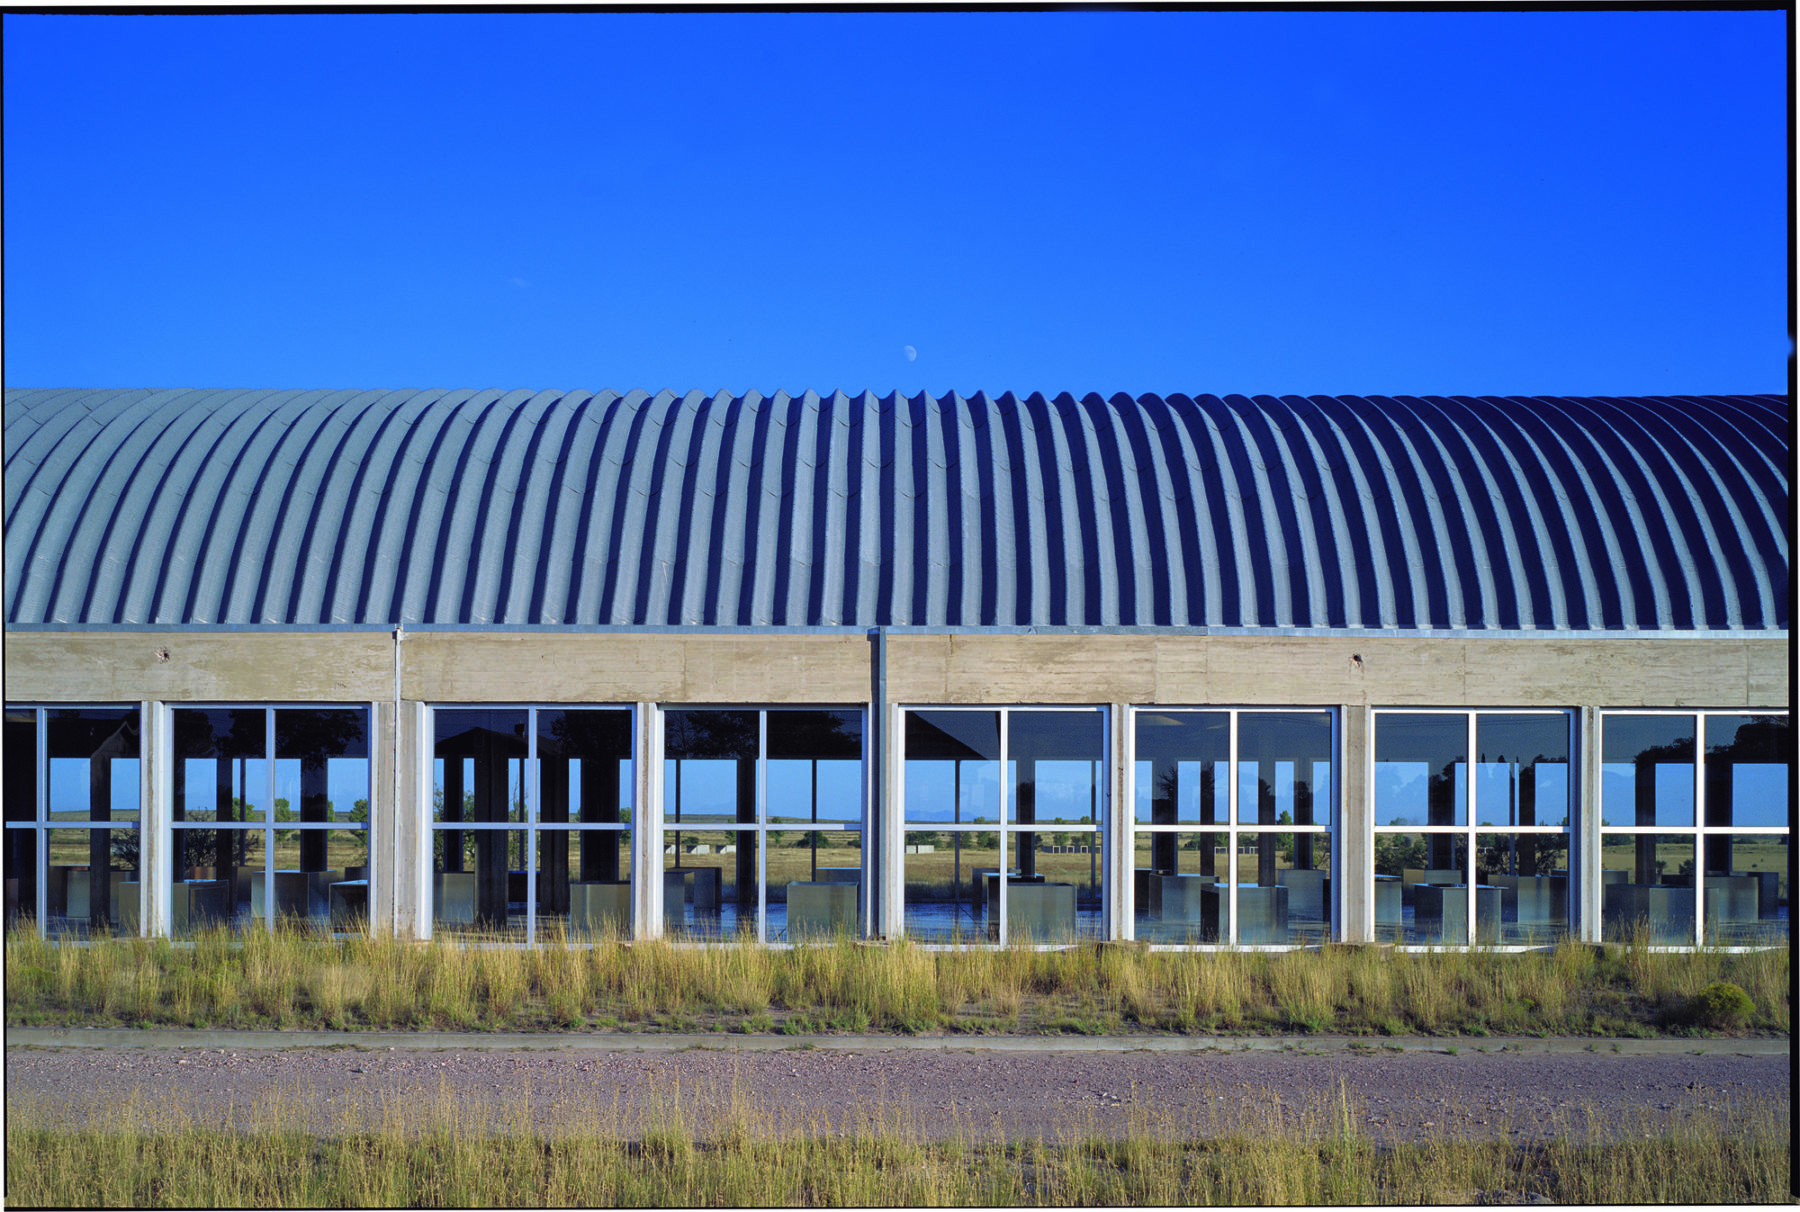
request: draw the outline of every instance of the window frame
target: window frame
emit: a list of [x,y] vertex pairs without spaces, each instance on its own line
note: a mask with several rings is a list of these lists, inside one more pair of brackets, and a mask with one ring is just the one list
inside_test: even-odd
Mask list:
[[[1240,925],[1237,895],[1240,836],[1295,834],[1323,835],[1329,838],[1330,856],[1327,872],[1332,881],[1332,894],[1327,900],[1326,939],[1341,938],[1343,785],[1342,718],[1338,707],[1293,705],[1265,706],[1186,704],[1182,705],[1134,705],[1127,709],[1126,795],[1130,810],[1124,814],[1125,845],[1135,871],[1137,834],[1211,834],[1224,836],[1228,851],[1226,912],[1231,927],[1226,938],[1212,943],[1147,942],[1151,950],[1186,951],[1283,951],[1312,948],[1315,944],[1300,942],[1243,944],[1237,941]],[[1324,798],[1332,810],[1328,823],[1273,825],[1240,822],[1240,715],[1325,715],[1330,727],[1331,781]],[[1226,810],[1223,822],[1158,824],[1137,821],[1138,783],[1137,728],[1140,714],[1227,715]],[[1122,938],[1135,941],[1137,917],[1135,877],[1131,887],[1122,890]]]
[[[1708,837],[1769,836],[1787,838],[1791,856],[1792,839],[1790,826],[1708,826],[1706,802],[1706,721],[1711,717],[1771,716],[1787,720],[1791,738],[1793,723],[1788,707],[1777,708],[1602,708],[1597,711],[1596,738],[1599,750],[1594,765],[1596,780],[1593,797],[1599,851],[1594,860],[1595,877],[1600,880],[1601,920],[1596,927],[1604,933],[1604,855],[1608,837],[1673,836],[1691,841],[1694,850],[1695,896],[1692,930],[1688,941],[1680,943],[1649,944],[1650,951],[1680,951],[1707,946],[1727,953],[1761,950],[1780,943],[1734,944],[1709,943],[1706,938],[1705,848]],[[1606,824],[1604,796],[1605,776],[1605,742],[1607,721],[1617,718],[1669,718],[1690,720],[1694,729],[1693,794],[1694,822],[1691,826],[1638,825],[1618,826]],[[1788,781],[1790,808],[1794,785],[1794,755],[1790,751]],[[1788,946],[1792,945],[1791,885]]]
[[[1099,865],[1102,938],[1117,932],[1108,929],[1109,873],[1112,854],[1111,831],[1103,827],[1111,812],[1111,759],[1115,721],[1109,704],[959,704],[897,703],[895,796],[898,809],[900,866],[895,876],[901,889],[900,933],[905,936],[905,835],[915,832],[995,833],[1001,862],[1008,865],[1010,835],[1017,832],[1098,834],[1100,840]],[[907,816],[906,769],[909,759],[905,741],[907,717],[911,712],[997,714],[999,727],[997,822],[977,824],[962,822],[916,822]],[[1015,813],[1009,719],[1014,712],[1031,713],[1097,714],[1102,728],[1096,780],[1097,795],[1093,821],[1087,824],[1017,823],[1011,819]],[[1007,887],[1011,880],[1001,879],[998,883],[999,927],[996,940],[954,943],[919,939],[916,945],[941,950],[1003,949],[1011,945]],[[1079,935],[1079,909],[1075,940],[1029,944],[1032,950],[1057,950],[1094,941]]]
[[[1507,952],[1541,950],[1552,943],[1478,943],[1476,867],[1480,834],[1556,836],[1567,838],[1570,885],[1567,895],[1565,940],[1578,937],[1578,898],[1575,882],[1585,869],[1581,853],[1582,763],[1580,711],[1572,708],[1520,707],[1427,707],[1392,706],[1372,708],[1368,742],[1369,812],[1369,864],[1366,893],[1373,914],[1375,897],[1375,839],[1382,835],[1453,836],[1461,839],[1464,846],[1463,880],[1466,886],[1465,937],[1463,941],[1414,942],[1396,941],[1393,945],[1404,952],[1449,948],[1476,948]],[[1566,824],[1558,826],[1481,826],[1476,809],[1479,719],[1484,716],[1519,716],[1562,717],[1566,723],[1569,756],[1567,763],[1568,808]],[[1375,788],[1381,717],[1406,715],[1465,716],[1463,799],[1464,824],[1447,825],[1381,825],[1376,811]]]

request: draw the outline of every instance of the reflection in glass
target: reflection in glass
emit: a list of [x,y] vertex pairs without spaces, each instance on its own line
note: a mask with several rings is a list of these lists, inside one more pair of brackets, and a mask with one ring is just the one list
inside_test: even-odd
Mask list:
[[629,938],[631,934],[630,833],[628,829],[590,829],[542,828],[538,834],[539,851],[535,890],[537,938],[584,940],[605,936]]
[[[1501,889],[1501,923],[1497,941],[1510,945],[1553,945],[1567,936],[1569,921],[1569,839],[1567,834],[1483,833],[1477,835],[1477,883]],[[1478,916],[1482,907],[1478,897]]]
[[720,939],[742,934],[754,939],[757,933],[758,889],[755,830],[704,828],[665,832],[663,873],[664,929],[673,938]]
[[1786,944],[1789,937],[1789,838],[1784,834],[1706,835],[1704,842],[1706,857],[1703,895],[1709,943],[1737,946]]
[[990,830],[945,829],[909,830],[905,835],[904,929],[907,937],[923,942],[980,942],[986,940],[987,911],[987,874],[1001,869],[998,833]]
[[1692,717],[1606,715],[1602,721],[1601,818],[1605,826],[1692,827],[1695,823],[1694,784],[1694,721]]
[[998,821],[1000,809],[999,762],[999,716],[993,712],[910,711],[905,716],[905,818],[908,822],[985,823]]
[[840,935],[857,936],[861,929],[861,890],[862,868],[861,833],[855,830],[774,830],[770,832],[767,862],[769,939],[792,942]]
[[859,825],[862,818],[862,719],[859,711],[818,711],[770,710],[767,715],[767,810],[770,823],[808,821]]
[[1789,765],[1792,759],[1792,737],[1786,716],[1708,716],[1705,721],[1706,740],[1705,775],[1706,826],[1713,827],[1763,827],[1784,828],[1788,825]]
[[1135,820],[1141,824],[1213,824],[1225,821],[1227,764],[1229,759],[1229,715],[1222,712],[1137,712],[1135,719],[1135,741],[1137,764]]
[[1561,715],[1515,714],[1478,714],[1476,730],[1478,752],[1475,783],[1477,824],[1498,827],[1560,826],[1568,823],[1570,804],[1569,761],[1569,717]]
[[434,933],[467,933],[485,937],[499,936],[523,941],[526,933],[530,878],[526,866],[529,834],[524,829],[479,828],[459,830],[435,829],[432,892]]
[[525,895],[513,873],[524,874],[524,833],[510,830],[454,828],[462,822],[485,824],[524,822],[528,714],[522,709],[462,709],[435,711],[434,858],[439,923],[496,932],[525,927],[523,920],[513,922],[516,904],[522,912]]
[[130,880],[129,898],[135,901],[138,864],[137,832],[136,828],[53,829],[46,832],[47,863],[45,868],[46,894],[44,926],[45,934],[84,938],[111,933],[140,933],[139,916],[120,885]]
[[236,932],[263,927],[263,907],[252,900],[266,868],[265,829],[212,828],[210,810],[195,810],[171,829],[174,849],[182,864],[171,869],[171,936],[182,939],[208,929],[225,928]]
[[[1230,938],[1229,901],[1223,894],[1229,862],[1229,835],[1222,831],[1187,831],[1158,834],[1139,833],[1133,885],[1134,934],[1137,940],[1163,944],[1219,944]],[[1165,870],[1150,865],[1150,852],[1154,847],[1154,840],[1166,839],[1173,860]]]
[[[1465,945],[1470,941],[1467,911],[1468,886],[1468,849],[1467,834],[1375,833],[1375,910],[1377,942]],[[1496,930],[1499,914],[1489,913]]]
[[1466,720],[1465,716],[1383,713],[1376,716],[1374,787],[1376,826],[1435,825],[1467,825],[1464,784],[1467,756]]
[[[760,743],[759,712],[685,709],[665,712],[665,853],[671,856],[673,867],[686,866],[690,855],[717,853],[719,845],[731,846],[730,878],[725,883],[730,934],[741,927],[755,932],[758,894],[756,833],[733,834],[728,842],[707,832],[708,841],[696,842],[691,825],[707,830],[733,824],[754,825],[757,819],[757,759]],[[707,919],[697,928],[716,932],[719,927]],[[665,888],[665,906],[671,896]]]
[[596,933],[608,922],[613,933],[630,936],[629,848],[625,843],[632,791],[632,714],[626,709],[539,709],[536,713],[537,743],[537,821],[546,826],[575,822],[612,828],[575,830],[546,828],[538,834],[536,910],[539,932],[566,926],[574,937]]
[[1629,941],[1638,931],[1647,931],[1648,940],[1657,944],[1684,945],[1695,942],[1694,847],[1693,834],[1606,834],[1602,834],[1603,934],[1610,941]]
[[3,781],[4,815],[7,827],[4,831],[3,860],[5,886],[5,924],[9,929],[21,918],[37,920],[38,859],[37,834],[32,826],[38,815],[37,714],[33,709],[7,708],[0,740],[0,777]]

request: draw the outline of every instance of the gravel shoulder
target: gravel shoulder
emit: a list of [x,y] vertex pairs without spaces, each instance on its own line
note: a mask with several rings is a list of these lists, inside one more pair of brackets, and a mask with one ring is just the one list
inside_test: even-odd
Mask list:
[[1695,1118],[1724,1120],[1775,1104],[1789,1114],[1790,1052],[1784,1041],[1626,1041],[1616,1054],[1606,1041],[1484,1041],[1481,1052],[1462,1041],[1407,1041],[1431,1048],[1304,1040],[1282,1049],[1218,1046],[1152,1049],[1140,1041],[978,1040],[933,1042],[832,1038],[659,1050],[620,1036],[609,1046],[559,1046],[553,1037],[520,1046],[485,1038],[479,1046],[335,1037],[347,1046],[309,1047],[210,1033],[203,1046],[34,1046],[10,1030],[5,1058],[7,1120],[24,1111],[66,1125],[109,1123],[153,1128],[185,1120],[243,1129],[275,1124],[319,1133],[447,1121],[475,1131],[541,1130],[602,1133],[628,1140],[676,1119],[703,1136],[747,1120],[759,1131],[848,1130],[875,1123],[930,1139],[1045,1138],[1142,1132],[1186,1136],[1292,1129],[1325,1131],[1349,1114],[1354,1125],[1382,1141],[1541,1137],[1651,1131]]

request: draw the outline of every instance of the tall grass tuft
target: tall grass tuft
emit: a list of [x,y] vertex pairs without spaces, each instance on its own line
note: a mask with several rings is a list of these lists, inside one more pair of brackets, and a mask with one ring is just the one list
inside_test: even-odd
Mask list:
[[40,940],[26,926],[7,933],[5,948],[7,1021],[16,1025],[90,1024],[564,1030],[589,1027],[760,1030],[994,1031],[1287,1031],[1367,1033],[1618,1035],[1693,1030],[1682,1011],[1701,989],[1720,980],[1741,986],[1755,1006],[1747,1022],[1729,1031],[1785,1034],[1791,1027],[1789,950],[1668,952],[1651,948],[1645,935],[1601,947],[1568,943],[1544,952],[1402,952],[1390,948],[1328,945],[1316,951],[1269,953],[1155,951],[1138,944],[1088,944],[1057,950],[1019,946],[958,952],[837,937],[780,950],[738,940],[707,946],[595,936],[522,948],[502,938],[417,943],[373,936],[340,940],[285,926],[237,936],[215,929],[183,942],[111,939],[71,945]]
[[348,1104],[328,1132],[307,1130],[312,1097],[301,1087],[265,1098],[244,1126],[226,1131],[178,1101],[134,1097],[99,1112],[93,1126],[69,1129],[50,1106],[10,1102],[4,1178],[10,1201],[22,1206],[267,1207],[711,1206],[1136,1206],[1550,1203],[1577,1204],[1786,1203],[1792,1178],[1786,1106],[1698,1107],[1668,1121],[1559,1123],[1525,1141],[1441,1139],[1384,1145],[1368,1134],[1341,1083],[1335,1098],[1305,1109],[1252,1103],[1237,1124],[1172,1122],[1136,1092],[1124,1132],[1101,1132],[1091,1118],[1069,1115],[1041,1139],[1015,1140],[965,1122],[945,1139],[928,1139],[905,1109],[878,1097],[835,1117],[748,1103],[734,1085],[728,1111],[707,1131],[688,1110],[713,1098],[671,1086],[636,1119],[578,1099],[562,1123],[536,1122],[523,1095],[505,1110],[461,1099],[441,1081],[437,1089],[381,1105]]

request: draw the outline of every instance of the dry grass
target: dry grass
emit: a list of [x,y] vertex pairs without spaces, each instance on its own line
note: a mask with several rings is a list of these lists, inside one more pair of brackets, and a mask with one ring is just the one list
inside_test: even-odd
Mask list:
[[1551,1132],[1385,1145],[1362,1130],[1360,1112],[1346,1097],[1301,1112],[1275,1104],[1255,1106],[1231,1129],[1159,1119],[1140,1102],[1125,1133],[1101,1133],[1091,1119],[1070,1117],[1044,1138],[1013,1141],[966,1123],[949,1139],[929,1139],[903,1107],[876,1098],[833,1121],[747,1103],[735,1086],[727,1101],[689,1098],[675,1085],[629,1122],[616,1104],[565,1107],[580,1130],[534,1122],[525,1100],[499,1112],[451,1091],[345,1110],[325,1132],[307,1130],[310,1106],[304,1090],[262,1099],[244,1126],[229,1131],[165,1100],[134,1099],[112,1106],[93,1127],[70,1130],[43,1106],[9,1105],[5,1164],[8,1199],[19,1206],[196,1207],[806,1206],[988,1206],[1421,1205],[1540,1201],[1582,1204],[1784,1203],[1789,1197],[1788,1109],[1763,1104],[1611,1126],[1553,1125]]
[[1639,940],[1598,948],[1570,943],[1542,953],[1451,952],[1421,954],[1342,946],[1287,953],[1164,953],[1129,944],[949,952],[844,939],[782,950],[737,943],[698,947],[603,938],[590,945],[507,946],[360,938],[344,943],[296,929],[234,937],[211,932],[186,945],[126,938],[63,946],[17,928],[4,943],[8,1024],[537,1030],[593,1027],[737,1030],[1227,1032],[1632,1035],[1690,1032],[1682,1009],[1701,988],[1720,979],[1742,986],[1757,1007],[1747,1031],[1785,1034],[1790,1028],[1789,951],[1659,953]]

